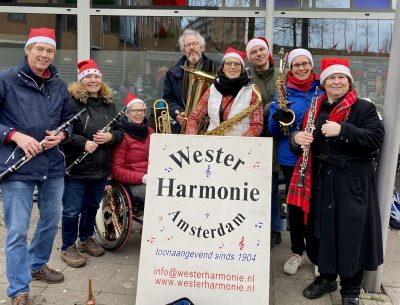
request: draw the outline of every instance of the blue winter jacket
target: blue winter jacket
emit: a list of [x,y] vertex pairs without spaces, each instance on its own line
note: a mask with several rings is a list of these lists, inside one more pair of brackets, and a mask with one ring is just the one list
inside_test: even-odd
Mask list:
[[[295,121],[290,127],[290,132],[292,132],[301,129],[302,124],[305,112],[308,110],[315,92],[316,86],[320,86],[319,80],[315,80],[311,85],[309,91],[305,92],[297,89],[291,88],[286,85],[287,99],[290,103],[290,108],[295,114]],[[298,158],[298,155],[293,154],[288,145],[289,137],[282,134],[279,123],[272,119],[272,116],[276,111],[279,108],[277,102],[277,95],[275,94],[271,105],[268,128],[271,135],[279,138],[278,147],[278,164],[289,166],[295,166]],[[319,90],[318,95],[322,94],[322,90]]]
[[[49,66],[50,78],[44,80],[40,86],[32,77],[33,73],[28,66],[26,57],[23,57],[19,65],[0,72],[0,172],[4,171],[24,156],[24,152],[13,142],[8,143],[5,141],[10,131],[15,130],[34,138],[39,142],[45,138],[46,130],[50,131],[54,130],[64,122],[73,117],[73,113],[71,107],[70,96],[64,83],[58,76],[57,71],[53,65]],[[65,175],[65,156],[58,145],[43,152],[30,160],[6,179],[11,180],[43,180],[47,178],[61,177]]]

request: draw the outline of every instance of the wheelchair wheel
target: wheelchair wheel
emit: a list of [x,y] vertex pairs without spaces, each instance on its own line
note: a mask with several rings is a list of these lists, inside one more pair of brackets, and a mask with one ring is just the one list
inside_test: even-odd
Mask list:
[[107,182],[101,202],[100,201],[100,206],[97,212],[94,231],[96,239],[102,247],[108,250],[118,250],[126,243],[130,236],[132,223],[132,207],[129,195],[126,189],[117,182],[111,180]]

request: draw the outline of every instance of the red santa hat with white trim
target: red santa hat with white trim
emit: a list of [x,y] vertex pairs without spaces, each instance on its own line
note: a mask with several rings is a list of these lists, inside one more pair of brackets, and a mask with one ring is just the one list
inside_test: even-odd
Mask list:
[[323,86],[325,80],[330,76],[338,73],[346,75],[349,79],[352,84],[353,82],[353,78],[350,71],[349,66],[350,68],[349,60],[345,58],[323,58],[321,61],[321,69],[322,71],[320,75],[320,82]]
[[124,102],[126,107],[128,108],[133,105],[137,103],[141,103],[144,107],[146,110],[146,106],[144,102],[134,94],[129,92],[126,97]]
[[224,62],[226,58],[231,57],[237,58],[241,63],[243,67],[245,66],[244,59],[245,61],[246,53],[239,51],[231,47],[227,47],[229,48],[225,51],[225,53],[223,57],[223,62]]
[[251,49],[257,46],[261,46],[265,47],[268,51],[269,54],[268,59],[271,64],[274,64],[274,60],[273,59],[269,48],[269,44],[266,38],[259,36],[261,37],[256,37],[248,41],[247,45],[246,46],[246,53],[248,58],[250,59],[250,57],[249,57]]
[[29,45],[33,43],[41,42],[42,43],[47,43],[55,47],[56,49],[56,44],[55,33],[54,29],[46,28],[31,28],[29,36],[25,46],[25,48]]
[[82,80],[85,76],[92,74],[98,75],[98,76],[102,77],[102,74],[97,64],[94,60],[90,59],[86,60],[84,60],[78,63],[77,65],[78,69],[78,73],[77,77],[78,81]]

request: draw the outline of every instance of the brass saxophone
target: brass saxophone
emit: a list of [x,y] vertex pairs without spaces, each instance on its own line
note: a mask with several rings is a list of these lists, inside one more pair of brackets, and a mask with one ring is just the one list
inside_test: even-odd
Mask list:
[[253,82],[252,84],[252,79],[248,68],[246,68],[246,72],[248,77],[250,80],[253,92],[256,94],[257,98],[257,103],[253,104],[246,108],[245,109],[234,116],[218,125],[217,127],[211,130],[206,132],[205,135],[215,135],[222,136],[226,134],[231,131],[233,127],[246,117],[249,115],[260,106],[262,99],[262,97],[257,87]]
[[[307,118],[307,124],[304,130],[305,132],[310,133],[312,134],[315,129],[314,120],[315,122],[316,106],[318,98],[318,86],[317,86],[310,106]],[[300,165],[299,174],[299,180],[297,186],[302,188],[304,187],[304,183],[305,171],[307,166],[309,155],[310,146],[309,144],[307,145],[303,145],[301,146],[303,150],[302,157],[302,161]]]
[[287,112],[287,116],[284,121],[279,121],[281,131],[284,136],[289,136],[289,129],[290,125],[294,122],[295,118],[295,114],[289,107],[289,103],[286,97],[286,79],[285,70],[287,55],[288,54],[284,52],[282,47],[279,53],[280,57],[280,62],[279,71],[276,83],[277,101],[279,108],[284,110]]

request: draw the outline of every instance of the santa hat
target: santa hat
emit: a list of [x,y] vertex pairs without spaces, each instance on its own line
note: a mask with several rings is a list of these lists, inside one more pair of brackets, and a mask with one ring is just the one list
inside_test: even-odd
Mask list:
[[311,54],[308,50],[301,48],[300,48],[292,50],[288,55],[288,59],[287,57],[289,69],[291,68],[291,66],[293,59],[299,56],[306,56],[311,64],[311,68],[315,67],[314,66],[314,64],[313,59]]
[[126,107],[128,108],[133,105],[137,103],[141,103],[144,107],[145,109],[146,107],[145,103],[134,94],[132,93],[128,93],[128,95],[126,97],[124,102]]
[[47,43],[55,47],[56,49],[55,33],[54,29],[46,28],[31,28],[27,43],[26,42],[25,48],[30,44],[39,42],[42,43]]
[[102,77],[102,74],[99,69],[97,64],[94,60],[90,59],[79,62],[77,65],[78,69],[79,69],[77,77],[78,81],[79,81],[85,77],[86,76],[92,74],[98,75],[98,76]]
[[257,46],[261,46],[265,47],[268,51],[269,55],[268,59],[270,63],[274,63],[271,53],[269,49],[269,44],[265,37],[256,37],[248,41],[248,42],[246,46],[246,52],[248,59],[252,48]]
[[246,55],[246,53],[239,51],[231,47],[227,47],[229,48],[225,51],[225,53],[223,57],[223,62],[224,62],[226,58],[231,57],[237,58],[241,63],[244,68],[244,62]]
[[353,82],[353,78],[349,69],[350,65],[348,59],[342,58],[323,58],[321,61],[321,69],[322,71],[320,75],[320,83],[323,84],[326,79],[330,76],[334,74],[338,73],[346,75],[349,79],[352,84]]

